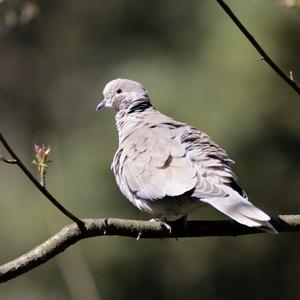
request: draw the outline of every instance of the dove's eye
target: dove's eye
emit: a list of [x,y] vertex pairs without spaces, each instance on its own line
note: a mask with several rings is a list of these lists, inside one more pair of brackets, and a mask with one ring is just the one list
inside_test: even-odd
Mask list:
[[117,93],[118,94],[122,93],[122,89],[119,89],[116,91]]

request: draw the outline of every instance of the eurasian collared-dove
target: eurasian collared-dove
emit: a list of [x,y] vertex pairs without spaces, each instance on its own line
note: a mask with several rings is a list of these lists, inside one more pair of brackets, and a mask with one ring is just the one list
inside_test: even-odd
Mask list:
[[112,168],[118,185],[123,194],[138,208],[149,213],[159,220],[165,221],[167,216],[172,215],[185,216],[193,209],[205,203],[209,204],[238,222],[251,227],[260,227],[267,232],[278,233],[269,222],[269,216],[249,202],[246,194],[236,182],[236,178],[231,168],[233,162],[227,155],[225,151],[212,141],[208,135],[186,124],[174,120],[161,113],[152,106],[147,92],[140,83],[126,79],[116,79],[106,85],[103,92],[104,100],[97,105],[97,110],[103,107],[112,107],[116,113],[116,122],[119,138],[119,147],[113,159]]

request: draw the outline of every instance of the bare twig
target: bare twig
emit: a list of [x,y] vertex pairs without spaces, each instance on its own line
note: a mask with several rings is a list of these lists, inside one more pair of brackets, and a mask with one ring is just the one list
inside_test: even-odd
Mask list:
[[40,184],[22,162],[16,154],[12,149],[0,131],[0,140],[3,145],[11,156],[15,161],[14,163],[17,164],[20,168],[34,185],[38,188],[43,195],[55,206],[65,215],[71,219],[73,221],[78,224],[78,225],[82,230],[84,227],[84,223],[78,218],[70,212],[56,200],[53,195],[49,193],[47,189]]
[[0,161],[10,164],[17,164],[17,161],[13,159],[8,159],[1,155],[0,156]]
[[[0,282],[4,282],[16,277],[46,262],[80,240],[87,238],[98,236],[112,236],[116,235],[130,237],[137,239],[154,238],[179,238],[190,237],[235,236],[258,233],[264,233],[257,228],[251,228],[240,224],[232,220],[212,221],[187,221],[185,227],[180,221],[168,222],[172,228],[171,234],[160,222],[153,222],[143,221],[106,218],[107,219],[87,219],[83,220],[85,227],[84,231],[74,223],[64,227],[63,229],[40,245],[23,255],[1,266],[0,267]],[[300,232],[300,215],[280,215],[272,218],[271,223],[279,232]]]
[[291,78],[283,72],[262,48],[259,44],[251,34],[236,16],[225,2],[221,0],[216,0],[218,3],[231,19],[245,36],[258,52],[259,52],[263,59],[287,84],[293,88],[298,95],[300,95],[300,88],[294,80],[295,79]]

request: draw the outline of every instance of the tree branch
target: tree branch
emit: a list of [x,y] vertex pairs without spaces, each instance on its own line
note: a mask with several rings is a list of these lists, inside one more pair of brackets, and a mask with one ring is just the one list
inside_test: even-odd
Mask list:
[[[60,231],[50,238],[35,248],[23,255],[1,266],[0,267],[0,282],[4,282],[16,277],[46,262],[80,240],[97,236],[112,236],[116,235],[130,237],[138,239],[147,238],[174,238],[220,236],[235,236],[258,233],[264,233],[257,228],[251,228],[240,224],[232,220],[210,221],[188,221],[185,226],[182,222],[178,221],[168,222],[172,228],[171,234],[160,222],[141,221],[108,218],[104,219],[85,219],[81,221],[85,224],[84,229],[76,224],[71,224],[66,226]],[[279,232],[300,232],[300,215],[280,215],[272,218],[271,223]]]
[[230,8],[224,1],[220,0],[216,0],[218,3],[231,19],[253,46],[260,54],[262,56],[263,60],[267,62],[267,63],[285,82],[294,89],[297,94],[300,95],[300,88],[295,81],[294,81],[292,76],[290,77],[283,72],[262,48],[259,44],[251,34],[245,27],[232,11]]
[[12,149],[0,131],[0,141],[6,149],[13,159],[14,160],[10,160],[4,159],[5,163],[10,163],[17,164],[20,168],[34,185],[38,188],[43,195],[55,206],[65,215],[73,221],[78,224],[79,227],[84,227],[84,223],[78,218],[70,212],[55,199],[53,195],[48,192],[48,190],[37,181],[34,176],[26,167]]

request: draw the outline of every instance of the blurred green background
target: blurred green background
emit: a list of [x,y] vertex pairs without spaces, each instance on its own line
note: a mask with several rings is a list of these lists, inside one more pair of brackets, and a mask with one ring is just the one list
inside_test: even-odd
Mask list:
[[[102,89],[109,80],[120,77],[133,79],[145,84],[155,107],[178,120],[186,122],[206,132],[238,162],[235,169],[241,185],[255,204],[270,214],[299,213],[300,159],[300,97],[271,70],[228,18],[215,1],[136,0],[86,1],[25,1],[1,0],[0,5],[0,130],[33,173],[38,174],[31,162],[34,158],[33,143],[52,145],[52,162],[47,177],[49,190],[69,209],[79,217],[92,218],[110,217],[148,219],[148,215],[142,213],[125,200],[116,186],[110,165],[118,143],[113,112],[108,110],[95,113],[96,104],[102,97]],[[0,299],[57,299],[245,299],[300,299],[300,239],[296,233],[286,233],[278,236],[264,234],[234,238],[198,238],[174,240],[140,240],[118,237],[103,237],[82,241],[42,266],[0,286]],[[45,240],[70,222],[41,195],[16,166],[1,163],[0,168],[0,265],[24,253]],[[280,7],[273,1],[232,1],[228,3],[269,54],[287,72],[293,69],[296,80],[300,81],[300,15],[296,10]],[[202,209],[191,215],[189,219],[213,219],[226,217],[211,209]],[[6,154],[4,148],[0,145],[0,154]]]

